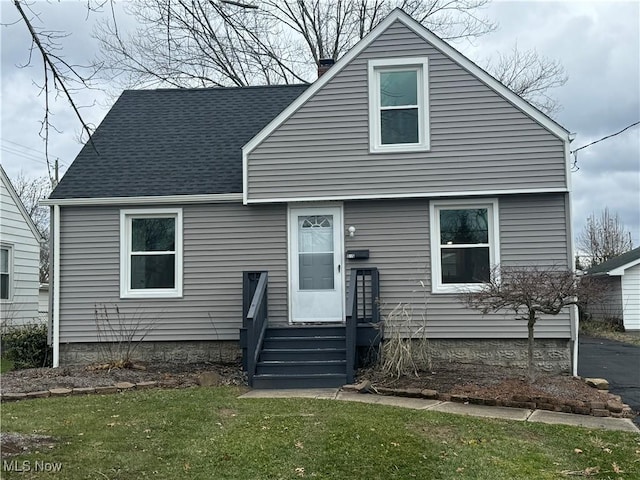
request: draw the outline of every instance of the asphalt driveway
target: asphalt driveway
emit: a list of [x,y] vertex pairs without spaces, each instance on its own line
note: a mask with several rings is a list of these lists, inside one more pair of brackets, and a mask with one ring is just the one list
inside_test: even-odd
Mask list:
[[[610,386],[610,392],[620,395],[625,403],[629,404],[635,411],[640,412],[640,346],[632,345],[610,340],[585,336],[579,336],[578,374],[583,377],[594,377],[608,379]],[[635,422],[640,426],[640,415],[636,417]]]

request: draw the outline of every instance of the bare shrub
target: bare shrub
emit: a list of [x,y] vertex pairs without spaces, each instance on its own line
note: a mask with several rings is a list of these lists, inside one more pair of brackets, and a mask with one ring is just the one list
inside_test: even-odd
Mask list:
[[94,309],[99,352],[102,361],[106,362],[105,367],[110,368],[132,368],[134,361],[134,354],[137,348],[153,328],[153,324],[144,321],[141,315],[135,314],[129,317],[122,312],[117,304],[113,304],[111,309],[105,304],[95,304]]
[[387,314],[383,316],[382,320],[385,333],[381,348],[380,363],[381,370],[384,374],[398,378],[405,376],[412,376],[419,377],[419,372],[425,368],[432,369],[431,351],[426,329],[427,324],[426,313],[420,314],[420,324],[417,328],[412,305],[405,303],[399,303]]

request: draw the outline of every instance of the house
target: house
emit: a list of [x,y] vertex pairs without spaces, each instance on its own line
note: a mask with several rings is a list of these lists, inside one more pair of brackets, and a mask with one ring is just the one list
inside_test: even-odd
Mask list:
[[49,293],[49,287],[48,283],[41,283],[39,286],[38,305],[38,309],[39,317],[40,321],[46,323],[49,317],[49,302],[50,298]]
[[1,185],[0,198],[0,305],[1,319],[0,323],[2,327],[28,324],[38,321],[38,299],[40,248],[41,236],[14,188],[4,169],[0,165],[0,181]]
[[588,270],[587,275],[591,277],[601,285],[606,293],[606,298],[597,304],[588,306],[588,312],[594,320],[614,322],[620,322],[626,331],[640,330],[640,247],[639,247],[604,262]]
[[[353,377],[355,345],[368,346],[378,334],[375,323],[399,303],[409,305],[413,316],[400,327],[387,320],[384,330],[411,338],[423,331],[429,336],[435,359],[525,366],[527,326],[509,313],[484,315],[466,308],[457,297],[461,289],[472,289],[488,278],[494,265],[552,265],[570,268],[573,259],[570,228],[569,133],[400,10],[394,11],[312,85],[139,91],[124,91],[75,161],[48,200],[54,220],[53,336],[55,365],[94,361],[98,352],[95,308],[116,305],[125,322],[145,327],[138,355],[151,360],[187,362],[235,357],[241,344],[251,384],[258,386],[306,386],[339,384]],[[576,335],[576,317],[569,308],[560,315],[541,319],[536,326],[538,366],[549,371],[570,371]]]

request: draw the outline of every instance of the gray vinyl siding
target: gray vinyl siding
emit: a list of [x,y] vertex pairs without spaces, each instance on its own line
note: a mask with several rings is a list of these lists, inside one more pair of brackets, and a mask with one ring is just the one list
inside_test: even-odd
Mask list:
[[[248,200],[320,198],[346,198],[357,196],[427,195],[440,193],[530,189],[566,189],[566,173],[563,142],[468,72],[400,23],[395,23],[301,107],[248,155]],[[409,153],[369,153],[367,66],[368,59],[425,56],[429,59],[429,101],[431,148],[429,152]]]
[[95,305],[107,305],[111,313],[111,320],[116,321],[113,306],[117,304],[124,317],[153,325],[145,340],[182,340],[237,339],[242,321],[242,270],[269,270],[269,313],[272,321],[282,322],[287,320],[286,285],[287,274],[286,231],[286,206],[245,207],[235,204],[183,205],[184,273],[183,299],[120,299],[119,207],[61,207],[60,330],[60,343],[96,341]]
[[[465,308],[454,294],[431,294],[431,267],[429,233],[429,199],[419,200],[350,201],[345,203],[345,227],[352,225],[357,229],[354,237],[346,237],[345,249],[370,249],[370,258],[366,261],[347,261],[347,269],[360,266],[376,266],[380,272],[380,295],[384,315],[399,303],[411,304],[413,312],[413,330],[422,326],[424,316],[428,335],[432,338],[527,338],[526,322],[514,320],[512,312],[484,315],[477,311]],[[567,267],[568,249],[565,219],[565,194],[547,194],[499,197],[499,210],[501,265],[532,265]],[[536,337],[541,338],[570,338],[570,320],[568,310],[557,316],[544,318],[536,325]]]

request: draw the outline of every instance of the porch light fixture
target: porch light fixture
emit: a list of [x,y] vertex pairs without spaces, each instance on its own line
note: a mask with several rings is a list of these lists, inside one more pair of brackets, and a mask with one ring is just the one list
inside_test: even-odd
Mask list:
[[353,226],[349,226],[348,229],[349,235],[350,237],[354,237],[356,230],[357,229]]

